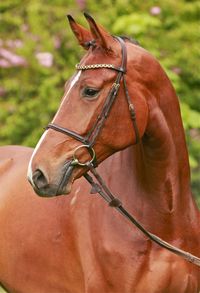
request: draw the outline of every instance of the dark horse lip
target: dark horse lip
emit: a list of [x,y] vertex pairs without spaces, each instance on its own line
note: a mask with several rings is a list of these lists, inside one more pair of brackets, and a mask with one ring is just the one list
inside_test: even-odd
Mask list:
[[75,166],[71,165],[71,161],[72,160],[68,161],[64,164],[63,169],[63,174],[58,187],[56,191],[56,196],[61,195],[64,193],[63,191],[69,181],[70,178],[72,173]]
[[37,189],[34,185],[33,188],[34,190],[37,195],[41,197],[45,197],[47,198],[51,197],[55,197],[57,192],[57,185],[46,185],[48,186],[42,189]]

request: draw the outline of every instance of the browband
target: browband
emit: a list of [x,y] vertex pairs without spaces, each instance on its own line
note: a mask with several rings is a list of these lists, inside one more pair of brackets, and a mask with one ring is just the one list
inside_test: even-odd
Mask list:
[[84,65],[76,64],[76,66],[75,66],[77,70],[81,70],[96,69],[106,68],[107,69],[112,69],[119,72],[126,73],[124,69],[125,68],[120,67],[116,67],[112,64],[94,64]]

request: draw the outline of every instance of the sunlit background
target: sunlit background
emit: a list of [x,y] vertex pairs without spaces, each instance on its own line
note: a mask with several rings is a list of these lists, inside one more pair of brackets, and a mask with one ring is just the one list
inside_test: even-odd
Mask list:
[[57,108],[63,92],[63,85],[74,71],[74,67],[83,54],[83,50],[79,47],[70,30],[66,18],[66,14],[70,14],[83,25],[87,25],[82,14],[83,11],[87,11],[113,34],[120,35],[127,35],[138,40],[140,44],[156,56],[163,66],[173,83],[181,102],[182,115],[190,154],[190,162],[192,173],[192,190],[200,204],[200,100],[199,87],[200,83],[199,72],[200,67],[199,33],[200,1],[172,0],[147,1],[135,0],[79,0],[75,1],[69,0],[2,0],[0,4],[0,139],[0,145],[12,144],[25,145],[34,147],[42,132],[44,127],[51,119]]

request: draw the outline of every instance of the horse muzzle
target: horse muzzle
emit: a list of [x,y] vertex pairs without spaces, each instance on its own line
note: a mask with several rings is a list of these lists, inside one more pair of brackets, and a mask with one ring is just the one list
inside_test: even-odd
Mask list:
[[63,167],[60,175],[59,178],[54,178],[54,182],[50,182],[45,174],[42,170],[38,169],[35,170],[31,177],[32,178],[28,177],[28,180],[37,194],[38,195],[42,197],[52,197],[65,194],[69,194],[70,193],[72,184],[74,180],[73,179],[72,172],[73,174],[74,165],[70,163],[72,162],[70,161],[69,161],[65,163]]

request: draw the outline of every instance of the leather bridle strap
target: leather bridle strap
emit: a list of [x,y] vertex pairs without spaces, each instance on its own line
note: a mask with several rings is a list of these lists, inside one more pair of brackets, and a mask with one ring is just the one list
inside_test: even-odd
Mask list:
[[87,138],[84,137],[73,131],[57,125],[52,123],[49,123],[46,127],[45,129],[47,130],[51,128],[52,129],[59,132],[69,136],[80,142],[82,142],[84,144],[88,144]]
[[107,67],[118,71],[119,71],[116,80],[113,84],[110,92],[107,98],[101,113],[98,117],[93,127],[87,136],[87,140],[91,143],[88,144],[92,147],[95,143],[96,139],[98,136],[109,114],[116,97],[118,93],[118,91],[120,87],[120,81],[123,80],[123,85],[126,99],[128,104],[128,108],[130,112],[131,119],[133,123],[133,127],[135,132],[135,144],[137,144],[140,140],[139,132],[136,121],[136,116],[134,106],[129,95],[128,88],[126,82],[125,75],[127,71],[127,52],[125,43],[122,38],[118,37],[115,37],[119,42],[121,46],[122,62],[121,67]]
[[[126,81],[125,75],[124,73],[122,77],[123,79],[123,83],[125,94],[126,99],[128,104],[128,107],[130,114],[133,125],[133,126],[135,133],[135,144],[139,143],[140,141],[140,137],[138,128],[136,120],[136,114],[135,109],[130,97]],[[127,70],[127,51],[125,45],[123,45],[124,42],[122,38],[118,37],[116,37],[120,43],[122,48],[122,55],[124,54],[123,62],[123,66],[125,73]],[[123,50],[123,48],[124,49],[124,53]],[[124,48],[125,47],[125,50]]]
[[132,214],[131,214],[123,207],[122,203],[118,198],[114,196],[110,190],[109,190],[101,176],[97,173],[96,169],[94,168],[92,164],[88,164],[88,167],[91,172],[94,176],[98,182],[94,182],[93,178],[87,173],[84,176],[89,183],[90,183],[92,187],[91,192],[92,194],[97,193],[109,204],[109,206],[114,208],[119,212],[125,217],[129,220],[128,221],[135,225],[141,232],[154,242],[160,246],[179,256],[183,258],[187,261],[192,263],[198,266],[200,266],[200,258],[197,257],[190,253],[176,247],[163,240],[154,234],[149,232],[139,221],[134,218]]

